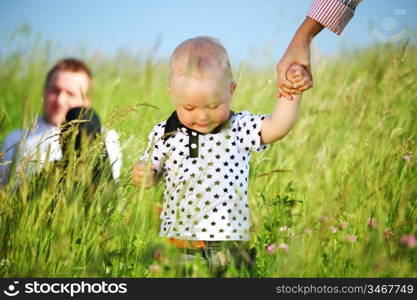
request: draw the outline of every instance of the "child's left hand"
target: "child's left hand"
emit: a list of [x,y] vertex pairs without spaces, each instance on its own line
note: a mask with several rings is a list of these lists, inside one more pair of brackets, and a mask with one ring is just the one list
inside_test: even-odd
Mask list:
[[[292,82],[293,86],[293,88],[298,90],[300,93],[312,87],[313,86],[313,82],[311,76],[303,66],[298,64],[292,64],[287,72],[287,76],[288,80]],[[283,95],[279,94],[279,98]]]

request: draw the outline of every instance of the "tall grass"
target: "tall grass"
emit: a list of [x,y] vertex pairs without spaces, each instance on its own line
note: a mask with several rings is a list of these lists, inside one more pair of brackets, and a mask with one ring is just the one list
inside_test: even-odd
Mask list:
[[[314,67],[315,87],[304,95],[297,124],[287,137],[271,146],[266,152],[252,155],[249,192],[253,229],[251,244],[257,248],[256,277],[417,277],[417,248],[400,242],[403,234],[417,234],[416,109],[417,48],[413,45],[396,46],[380,45],[330,60],[319,61]],[[130,174],[132,166],[145,148],[147,135],[154,124],[167,118],[174,108],[165,90],[167,82],[167,61],[122,52],[110,58],[97,54],[83,57],[91,66],[95,74],[93,104],[107,127],[114,128],[120,133],[123,153],[122,179],[117,186],[102,179],[93,190],[87,174],[88,164],[85,160],[64,173],[52,168],[35,177],[28,177],[21,171],[16,174],[20,184],[16,185],[14,180],[0,191],[0,276],[83,277],[144,277],[209,276],[204,265],[196,260],[185,272],[173,266],[170,256],[175,250],[158,236],[159,222],[157,213],[162,201],[162,186],[147,190],[137,188],[132,183]],[[28,125],[41,110],[43,80],[56,55],[50,44],[33,40],[30,48],[25,43],[2,55],[0,62],[0,143],[10,130]],[[243,62],[235,72],[238,87],[231,106],[234,111],[248,110],[254,113],[270,113],[275,105],[274,63],[267,69],[259,69]],[[249,276],[249,271],[231,268],[226,272],[226,276]]]

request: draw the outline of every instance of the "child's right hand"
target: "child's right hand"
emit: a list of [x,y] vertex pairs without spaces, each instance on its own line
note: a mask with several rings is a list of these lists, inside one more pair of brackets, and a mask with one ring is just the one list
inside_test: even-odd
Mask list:
[[152,165],[150,168],[145,164],[142,162],[138,162],[140,163],[135,164],[132,171],[132,175],[134,183],[138,186],[147,188],[151,187],[155,185],[157,180],[157,175],[156,166]]

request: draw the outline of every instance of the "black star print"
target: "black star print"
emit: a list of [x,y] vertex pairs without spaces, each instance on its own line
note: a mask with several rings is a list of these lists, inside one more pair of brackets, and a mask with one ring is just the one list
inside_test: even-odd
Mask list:
[[222,204],[223,206],[227,206],[227,202],[223,202]]
[[211,221],[211,225],[214,226],[216,225],[216,222],[213,221],[212,223]]
[[217,207],[216,209],[215,207],[212,211],[215,213],[218,211]]
[[223,164],[224,166],[228,166],[228,162],[224,162]]
[[215,194],[214,197],[215,199],[219,199],[219,195],[217,194]]
[[221,170],[220,168],[216,168],[215,170],[218,174]]
[[214,234],[210,234],[210,238],[214,238]]
[[204,219],[208,219],[210,217],[207,215],[208,214],[204,215]]
[[229,191],[227,190],[229,189],[225,188],[222,190],[226,193]]

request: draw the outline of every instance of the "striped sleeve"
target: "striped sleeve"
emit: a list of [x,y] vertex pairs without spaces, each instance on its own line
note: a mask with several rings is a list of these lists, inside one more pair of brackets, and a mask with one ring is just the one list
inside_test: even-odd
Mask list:
[[343,30],[354,14],[356,7],[362,0],[314,0],[311,5],[307,13],[307,16],[315,20],[321,24],[325,27],[337,34],[341,34]]

